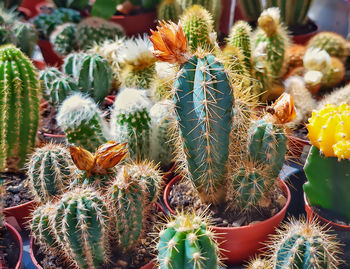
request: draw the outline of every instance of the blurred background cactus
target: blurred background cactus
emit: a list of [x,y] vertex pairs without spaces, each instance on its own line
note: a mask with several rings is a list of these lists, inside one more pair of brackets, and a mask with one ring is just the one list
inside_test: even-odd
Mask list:
[[162,0],[157,9],[157,16],[159,20],[163,20],[166,21],[170,20],[176,22],[178,21],[182,12],[182,9],[180,5],[177,0]]

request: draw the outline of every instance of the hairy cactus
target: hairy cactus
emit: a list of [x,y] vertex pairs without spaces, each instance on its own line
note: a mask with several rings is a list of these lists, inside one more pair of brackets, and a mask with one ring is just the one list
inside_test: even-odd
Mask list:
[[333,90],[332,92],[324,96],[324,98],[320,101],[319,102],[317,106],[317,110],[320,110],[325,107],[326,104],[339,105],[337,104],[345,103],[350,104],[350,84],[349,84],[345,86],[344,87]]
[[184,14],[180,17],[180,22],[186,35],[190,49],[194,52],[200,47],[205,48],[211,48],[213,44],[212,44],[210,36],[213,32],[213,22],[211,14],[204,8],[199,5],[194,5],[186,10]]
[[159,268],[165,269],[176,268],[210,269],[219,268],[220,260],[219,249],[215,239],[215,234],[210,230],[208,222],[209,221],[202,216],[197,216],[193,213],[181,213],[176,215],[176,217],[169,219],[168,222],[160,232],[159,234],[158,251],[158,255],[157,259],[159,264]]
[[150,146],[149,148],[150,141],[151,123],[151,119],[149,115],[149,111],[152,105],[151,101],[147,96],[145,91],[129,88],[125,89],[117,95],[112,112],[110,126],[111,126],[111,130],[114,140],[128,143],[130,155],[133,158],[144,158],[149,155]]
[[76,170],[74,166],[68,150],[64,147],[59,145],[49,144],[41,148],[39,148],[32,154],[28,164],[28,172],[27,170],[28,180],[31,191],[36,199],[44,203],[50,201],[56,196],[63,194],[74,177]]
[[247,21],[252,22],[256,22],[262,12],[262,5],[261,0],[238,0],[238,5],[243,14],[244,17]]
[[119,25],[115,23],[96,17],[89,17],[82,20],[77,26],[77,40],[79,48],[83,50],[87,49],[93,46],[94,43],[100,43],[106,40],[113,40],[117,37],[121,37],[125,36],[124,29]]
[[322,87],[328,88],[332,88],[336,86],[342,82],[344,78],[345,73],[345,69],[344,65],[341,60],[335,57],[331,57],[331,64],[329,69],[322,78]]
[[303,66],[303,58],[306,52],[306,47],[302,45],[296,44],[292,44],[294,45],[289,46],[286,51],[286,59],[288,63],[288,70],[291,70],[297,67]]
[[0,171],[4,171],[6,167],[10,169],[17,169],[22,167],[26,161],[27,155],[31,151],[34,146],[39,122],[39,95],[40,83],[37,77],[36,69],[28,58],[18,49],[11,45],[0,47],[0,69],[2,70],[0,74],[0,104],[0,121],[1,125],[0,140]]
[[249,269],[273,269],[271,264],[269,260],[258,257],[253,259],[252,260],[248,262],[250,263],[244,268]]
[[280,14],[278,8],[269,8],[262,13],[259,18],[258,23],[259,26],[255,34],[253,43],[256,50],[260,46],[262,47],[262,51],[266,54],[266,62],[270,65],[271,69],[271,76],[276,79],[283,75],[286,70],[286,66],[287,64],[285,52],[289,44],[289,38],[286,31],[280,22]]
[[72,23],[65,23],[61,25],[60,25],[51,33],[50,37],[50,41],[53,46],[54,50],[59,54],[62,55],[66,55],[72,52],[74,49],[76,45],[76,41],[75,39],[77,28],[76,24]]
[[304,190],[311,205],[327,209],[343,218],[350,220],[350,206],[347,190],[349,186],[349,175],[348,171],[350,164],[350,149],[349,124],[350,106],[346,104],[342,104],[337,107],[329,104],[319,111],[314,111],[307,127],[309,132],[308,136],[312,145],[304,169],[308,182],[304,184]]
[[21,22],[17,22],[13,25],[12,30],[15,39],[15,43],[17,47],[29,57],[32,57],[38,38],[38,35],[32,24],[28,23]]
[[65,58],[64,63],[63,69],[65,73],[72,76],[77,82],[82,91],[88,93],[97,103],[102,103],[107,95],[111,86],[113,78],[113,72],[107,60],[96,54],[72,53]]
[[65,193],[57,204],[54,219],[54,228],[60,243],[64,246],[64,250],[79,267],[83,269],[90,269],[99,268],[108,261],[109,255],[109,234],[108,227],[110,222],[105,203],[101,196],[92,188],[77,188],[72,191]]
[[182,11],[181,7],[177,1],[178,0],[162,0],[162,1],[159,5],[157,10],[157,14],[158,20],[168,21],[170,20],[176,22],[178,21],[182,12]]
[[97,147],[106,142],[107,143],[105,122],[102,114],[92,99],[83,96],[77,93],[66,99],[60,107],[56,118],[58,124],[66,134],[69,142],[82,147],[90,151],[95,151]]
[[269,246],[273,253],[272,255],[272,268],[281,269],[303,268],[318,269],[336,269],[340,263],[339,258],[340,249],[339,244],[336,240],[335,236],[328,234],[324,227],[321,227],[316,223],[303,220],[299,221],[291,220],[291,223],[284,224],[283,227],[278,230],[277,234]]

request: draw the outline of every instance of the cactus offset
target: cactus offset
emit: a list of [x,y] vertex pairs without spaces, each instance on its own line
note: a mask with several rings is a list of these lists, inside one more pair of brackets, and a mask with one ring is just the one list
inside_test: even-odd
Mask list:
[[11,45],[0,47],[0,90],[0,123],[1,127],[0,138],[0,171],[4,171],[6,167],[10,169],[17,169],[23,167],[26,160],[27,156],[31,151],[34,146],[39,122],[39,94],[40,85],[35,68],[30,60],[18,49]]
[[59,145],[49,144],[41,148],[38,148],[31,156],[30,160],[27,165],[28,167],[27,176],[28,174],[28,180],[32,194],[34,195],[35,199],[44,203],[49,201],[65,192],[75,175],[76,170],[74,166],[68,150],[64,147]]
[[65,100],[60,107],[56,118],[58,124],[66,134],[69,142],[79,146],[81,146],[90,151],[95,151],[97,147],[106,142],[107,142],[106,135],[106,125],[102,113],[92,99],[83,96],[77,93],[78,94],[73,95]]
[[65,23],[61,25],[60,25],[51,33],[50,37],[50,41],[53,46],[54,50],[59,54],[62,55],[66,55],[70,53],[75,49],[76,45],[76,41],[75,39],[77,28],[76,24],[72,23]]
[[178,0],[162,0],[162,1],[159,5],[157,10],[157,14],[158,20],[163,21],[168,21],[170,20],[176,22],[178,21],[182,11],[181,7],[177,1]]

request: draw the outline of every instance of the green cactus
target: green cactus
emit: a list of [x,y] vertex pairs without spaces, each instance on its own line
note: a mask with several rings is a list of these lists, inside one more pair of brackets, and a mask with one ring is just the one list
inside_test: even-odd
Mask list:
[[226,165],[229,153],[228,145],[232,122],[232,111],[234,99],[230,83],[223,66],[212,54],[194,56],[187,62],[182,65],[174,85],[175,91],[174,97],[175,109],[183,147],[182,151],[186,154],[186,158],[187,162],[183,160],[186,169],[194,185],[201,195],[201,199],[212,203],[216,203],[225,198],[217,189],[222,188],[226,181]]
[[55,67],[46,67],[45,69],[40,71],[39,74],[39,79],[41,83],[41,87],[44,98],[50,95],[48,91],[47,93],[47,89],[50,89],[51,86],[53,81],[62,76],[64,76],[64,74]]
[[313,0],[267,0],[266,3],[266,8],[274,7],[278,7],[280,9],[282,20],[287,26],[292,26],[303,25],[307,23],[308,17],[307,17],[309,9],[311,6],[313,2]]
[[249,22],[256,22],[262,12],[262,5],[261,0],[238,0],[238,3],[237,3],[240,9],[240,10],[243,14],[244,19],[248,21]]
[[103,199],[93,188],[77,188],[72,191],[65,193],[57,204],[55,213],[54,226],[55,231],[61,244],[65,246],[64,250],[74,261],[81,269],[90,269],[99,268],[108,261],[109,255],[109,233],[108,229],[110,221],[107,212],[107,208]]
[[50,37],[50,41],[53,46],[54,50],[59,54],[62,55],[66,55],[72,52],[76,46],[76,42],[75,38],[77,29],[76,24],[72,23],[65,23],[61,25],[60,25],[51,33]]
[[14,39],[12,35],[10,30],[5,27],[4,26],[0,25],[0,45],[2,45],[9,44],[14,42]]
[[113,72],[107,60],[96,54],[72,53],[65,58],[64,63],[63,69],[65,73],[73,77],[77,82],[82,91],[88,93],[97,103],[102,103],[110,90],[113,78]]
[[199,5],[194,5],[186,10],[184,14],[180,17],[180,22],[183,28],[183,30],[186,35],[190,49],[194,52],[200,47],[205,48],[212,48],[213,45],[210,39],[210,35],[213,31],[213,22],[211,14],[204,8]]
[[219,268],[220,259],[219,254],[219,249],[215,240],[215,234],[210,229],[206,219],[200,216],[196,216],[195,214],[187,214],[181,213],[176,215],[175,219],[170,219],[163,229],[159,232],[159,242],[157,247],[158,251],[158,255],[157,259],[159,264],[159,269],[212,269]]
[[157,12],[157,14],[158,20],[163,21],[161,20],[167,21],[172,20],[170,21],[176,22],[178,21],[182,12],[181,6],[179,4],[176,0],[162,0],[162,1],[158,7]]
[[291,223],[284,224],[283,227],[278,230],[277,234],[269,246],[273,253],[272,256],[272,268],[281,269],[305,268],[316,269],[337,269],[340,263],[339,256],[340,250],[339,245],[334,235],[327,234],[327,231],[325,227],[321,227],[316,223],[303,220],[299,221],[291,220]]
[[115,141],[126,142],[128,143],[130,156],[137,159],[141,158],[142,159],[148,156],[150,149],[150,145],[151,119],[149,115],[149,111],[152,105],[152,101],[147,96],[146,91],[129,88],[123,90],[116,98],[112,112],[110,125],[111,127],[111,132]]
[[113,40],[117,37],[121,37],[125,36],[124,29],[118,24],[96,17],[89,17],[82,20],[77,26],[77,37],[76,39],[78,43],[79,48],[83,50],[87,49],[91,47],[96,43],[99,44],[106,40]]
[[63,146],[52,144],[48,144],[41,148],[37,148],[35,152],[32,155],[27,165],[29,170],[27,172],[29,185],[32,193],[37,201],[41,201],[43,203],[47,202],[60,195],[63,194],[76,174],[76,169],[73,163],[68,150]]
[[65,100],[60,107],[56,118],[58,124],[66,134],[69,142],[93,152],[97,149],[96,148],[107,141],[106,136],[106,126],[102,113],[98,108],[95,102],[91,98],[85,97],[80,94],[75,94]]
[[27,156],[31,151],[35,144],[36,137],[39,121],[39,105],[40,85],[35,68],[29,58],[23,54],[20,50],[11,45],[6,45],[0,48],[0,90],[0,122],[1,127],[0,138],[0,171],[4,171],[6,167],[10,169],[15,169],[22,168],[26,160]]
[[32,24],[21,22],[16,22],[12,28],[12,30],[14,35],[16,46],[21,49],[21,51],[25,53],[28,57],[32,57],[38,39],[38,35]]

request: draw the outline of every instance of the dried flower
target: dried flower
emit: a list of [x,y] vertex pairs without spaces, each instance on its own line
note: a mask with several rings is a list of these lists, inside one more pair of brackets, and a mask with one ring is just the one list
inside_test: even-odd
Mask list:
[[271,113],[272,115],[273,116],[269,115],[265,118],[269,121],[273,123],[282,124],[289,123],[287,122],[293,121],[296,116],[296,113],[294,105],[294,101],[291,95],[287,93],[283,93],[275,102],[272,106],[269,107],[267,111]]
[[123,144],[117,143],[113,141],[110,141],[100,146],[95,153],[95,162],[101,167],[105,169],[111,168],[118,164],[121,161],[127,156],[127,152],[126,143]]
[[88,151],[80,147],[72,146],[70,146],[70,153],[73,161],[77,167],[79,169],[85,171],[90,171],[94,168],[95,164],[94,156]]

